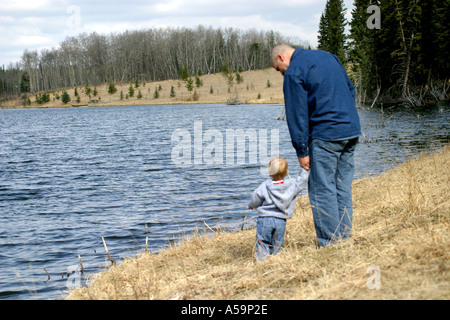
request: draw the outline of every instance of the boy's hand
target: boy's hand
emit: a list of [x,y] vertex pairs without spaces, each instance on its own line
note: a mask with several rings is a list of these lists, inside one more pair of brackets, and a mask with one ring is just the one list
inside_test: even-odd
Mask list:
[[305,156],[307,157],[298,158],[299,163],[301,167],[308,171],[310,168],[310,158],[309,156]]

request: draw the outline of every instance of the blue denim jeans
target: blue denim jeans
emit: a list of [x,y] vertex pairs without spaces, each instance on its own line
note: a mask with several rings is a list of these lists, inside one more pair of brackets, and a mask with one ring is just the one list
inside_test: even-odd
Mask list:
[[270,255],[275,255],[280,251],[283,244],[285,232],[286,224],[286,220],[274,217],[258,217],[256,235],[255,256],[257,260],[262,261]]
[[347,238],[351,236],[353,211],[352,210],[352,193],[351,189],[354,173],[354,152],[359,139],[357,138],[339,141],[325,141],[317,139],[312,139],[309,146],[310,150],[310,174],[308,187],[309,197],[313,213],[315,227],[319,246],[324,246],[334,243],[339,240]]

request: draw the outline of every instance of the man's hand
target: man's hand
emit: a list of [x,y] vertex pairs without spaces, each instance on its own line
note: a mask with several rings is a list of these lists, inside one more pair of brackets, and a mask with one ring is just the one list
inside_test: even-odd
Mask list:
[[308,171],[310,168],[310,158],[309,156],[305,156],[307,157],[298,158],[299,163],[301,167]]

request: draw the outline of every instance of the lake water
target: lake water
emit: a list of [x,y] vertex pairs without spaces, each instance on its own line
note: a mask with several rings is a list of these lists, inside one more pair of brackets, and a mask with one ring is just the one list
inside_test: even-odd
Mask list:
[[[281,105],[175,105],[171,106],[144,106],[122,107],[0,110],[0,299],[62,299],[67,293],[67,288],[85,284],[85,276],[103,269],[109,263],[102,241],[103,236],[114,260],[141,253],[148,237],[148,250],[155,252],[196,229],[212,228],[219,225],[233,230],[240,227],[247,214],[246,227],[251,226],[253,215],[247,208],[250,194],[265,177],[264,162],[278,146],[280,152],[289,162],[291,176],[297,172],[298,167],[285,121],[276,120],[283,110]],[[364,134],[356,152],[356,178],[377,175],[423,150],[439,149],[449,141],[449,106],[436,106],[426,111],[383,113],[378,110],[359,110]],[[245,133],[252,139],[243,151],[237,146],[232,152],[227,138]],[[80,275],[78,255],[82,260],[85,273]]]

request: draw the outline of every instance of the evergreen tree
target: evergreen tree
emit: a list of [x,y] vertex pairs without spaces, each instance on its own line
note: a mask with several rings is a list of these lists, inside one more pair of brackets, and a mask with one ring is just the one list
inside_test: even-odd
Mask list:
[[86,84],[85,89],[85,93],[88,97],[90,95],[92,90],[90,86],[88,85],[90,84]]
[[108,86],[108,92],[110,95],[115,93],[116,91],[117,93],[117,88],[116,88],[114,83],[110,82]]
[[187,81],[189,76],[188,67],[187,69],[187,64],[185,61],[184,66],[184,68],[179,68],[179,74],[180,78],[184,81]]
[[370,0],[355,0],[352,12],[352,20],[350,24],[349,49],[349,60],[352,64],[352,80],[355,85],[359,99],[363,101],[373,99],[378,89],[376,61],[375,40],[379,31],[375,29],[369,29],[367,25],[368,14],[366,9],[372,4]]
[[191,92],[193,89],[193,82],[194,82],[192,78],[190,77],[188,77],[187,80],[186,87],[189,92]]
[[433,46],[434,56],[433,67],[434,76],[443,80],[448,79],[450,72],[450,61],[449,57],[450,53],[450,0],[435,0],[433,1],[425,1],[430,6],[432,6],[433,18],[433,26],[431,39],[433,39]]
[[196,75],[195,79],[196,87],[198,88],[202,86],[203,84],[203,82],[198,75],[197,77]]
[[231,92],[231,88],[233,87],[234,76],[232,74],[228,74],[227,80],[228,88],[228,92]]
[[22,93],[26,93],[31,91],[30,88],[30,78],[28,72],[24,72],[22,76],[20,86],[20,90]]
[[42,98],[43,103],[51,102],[50,101],[50,94],[46,92],[47,93],[43,93]]
[[36,103],[41,104],[42,104],[46,103],[50,101],[50,94],[48,93],[42,93],[44,94],[39,93],[35,95]]
[[243,82],[244,81],[243,78],[240,73],[236,72],[236,80],[237,84],[239,84]]
[[[366,0],[355,0],[355,7],[352,13],[349,59],[354,63],[355,79],[359,80],[360,90],[367,93],[369,99],[374,97],[380,88],[383,102],[408,103],[416,96],[423,100],[423,88],[440,81],[445,80],[450,72],[450,65],[448,57],[450,52],[449,16],[450,0],[441,1],[437,0],[388,0],[384,1]],[[381,14],[381,29],[377,30],[368,28],[365,24],[370,15],[366,12],[368,6],[373,4],[379,6]]]
[[[229,67],[228,62],[226,62],[222,65],[221,70],[222,74],[227,77],[230,72],[230,68]],[[256,48],[258,48],[258,46],[256,43]]]
[[[320,19],[318,35],[318,49],[329,51],[329,46],[328,27],[328,18],[326,14],[325,15],[326,10],[321,16]],[[327,4],[328,6],[328,1]]]
[[399,24],[399,33],[397,34],[399,46],[397,48],[393,53],[400,62],[395,71],[399,76],[401,93],[402,97],[406,97],[409,84],[410,84],[414,69],[413,62],[413,56],[417,48],[417,36],[419,23],[418,18],[419,9],[418,4],[418,0],[395,0],[395,6],[396,18]]
[[129,97],[133,97],[134,95],[134,89],[132,84],[130,84],[129,89],[129,95],[128,93]]
[[70,95],[65,91],[64,91],[61,97],[61,101],[65,104],[68,104],[66,103],[70,102],[71,98],[70,100]]
[[320,19],[318,40],[319,44],[317,48],[328,51],[336,55],[342,63],[346,63],[345,48],[345,42],[346,38],[344,32],[345,27],[347,23],[345,16],[346,9],[344,7],[343,0],[327,0],[325,10]]

